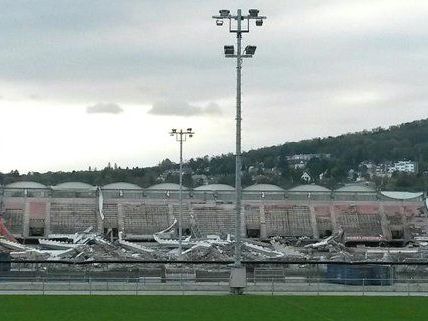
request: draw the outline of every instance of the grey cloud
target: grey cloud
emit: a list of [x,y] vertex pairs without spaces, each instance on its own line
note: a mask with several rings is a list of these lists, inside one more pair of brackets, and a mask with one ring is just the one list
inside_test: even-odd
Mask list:
[[42,100],[42,97],[36,94],[31,94],[27,96],[29,97],[28,98],[31,100]]
[[186,116],[190,116],[213,115],[211,116],[221,115],[222,112],[220,106],[217,104],[212,102],[205,106],[198,106],[189,104],[188,102],[180,101],[167,100],[154,103],[148,113],[155,115],[165,115]]
[[[47,102],[81,105],[88,101],[119,101],[123,104],[153,106],[149,113],[157,115],[216,115],[220,113],[220,107],[185,102],[216,101],[223,105],[232,104],[235,96],[235,73],[234,62],[223,58],[222,44],[232,44],[234,39],[225,28],[218,28],[210,17],[222,8],[248,7],[244,1],[218,0],[214,2],[134,0],[111,3],[104,0],[92,2],[82,0],[30,2],[25,7],[12,0],[7,0],[8,8],[0,17],[1,34],[4,45],[0,50],[2,94],[8,99],[17,91],[25,93],[37,92]],[[342,110],[370,107],[377,110],[385,106],[396,106],[397,114],[404,118],[409,106],[426,107],[428,69],[419,67],[426,65],[428,53],[428,22],[425,18],[428,6],[424,1],[412,1],[411,7],[403,0],[316,0],[298,1],[254,0],[252,6],[259,8],[268,18],[262,28],[253,28],[243,39],[244,45],[253,44],[258,46],[255,57],[245,61],[243,72],[243,110],[249,116],[254,112],[259,112],[251,125],[264,129],[266,125],[284,117],[295,120],[296,115],[288,113],[290,108],[299,108],[303,111],[298,122],[291,122],[290,127],[310,123],[311,115],[319,114],[320,104],[333,115]],[[354,99],[359,95],[363,96],[368,92],[379,93],[381,99]],[[328,126],[338,128],[340,124],[332,119]],[[10,92],[3,88],[3,82],[13,88]],[[233,109],[224,108],[223,113],[228,115]],[[271,139],[270,130],[265,139]],[[164,23],[158,24],[161,15]],[[259,121],[263,115],[264,125]]]
[[90,106],[89,105],[86,109],[87,114],[101,114],[99,113],[108,114],[119,114],[123,112],[123,110],[118,104],[112,103],[97,103],[97,104]]

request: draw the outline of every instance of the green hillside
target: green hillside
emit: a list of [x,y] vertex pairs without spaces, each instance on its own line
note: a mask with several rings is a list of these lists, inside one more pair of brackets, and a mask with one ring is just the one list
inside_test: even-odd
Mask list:
[[[426,190],[428,185],[427,173],[428,169],[428,118],[387,128],[377,128],[360,132],[346,134],[335,137],[317,138],[247,151],[243,155],[243,186],[258,183],[272,183],[287,187],[301,183],[301,176],[304,171],[309,173],[314,182],[333,188],[350,181],[349,170],[361,171],[360,162],[367,161],[377,164],[402,160],[418,161],[419,167],[418,175],[396,174],[389,178],[371,178],[378,187],[383,189],[418,190]],[[81,181],[96,185],[104,185],[112,182],[123,181],[131,182],[145,187],[161,181],[174,182],[178,181],[177,165],[166,158],[158,166],[147,168],[125,168],[109,166],[101,170],[20,174],[16,170],[10,173],[0,174],[0,184],[6,184],[19,180],[32,180],[51,185],[66,181]],[[212,157],[206,156],[189,160],[185,166],[184,183],[188,186],[196,186],[208,181],[233,185],[235,168],[234,157],[232,153]],[[329,154],[330,158],[316,157],[308,161],[305,168],[296,169],[287,158],[296,154]],[[192,175],[200,176],[192,179]]]

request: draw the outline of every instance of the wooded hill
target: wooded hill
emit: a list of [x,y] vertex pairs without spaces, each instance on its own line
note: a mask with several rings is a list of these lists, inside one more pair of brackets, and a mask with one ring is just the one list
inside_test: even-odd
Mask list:
[[[287,187],[301,183],[302,170],[293,168],[287,160],[287,156],[298,154],[331,154],[331,159],[315,158],[309,161],[305,169],[317,183],[333,188],[348,181],[349,172],[350,168],[358,171],[359,164],[363,161],[371,161],[378,164],[390,161],[410,160],[419,162],[419,174],[415,176],[395,173],[391,179],[375,179],[376,186],[383,189],[418,190],[425,190],[428,185],[427,175],[428,167],[428,118],[386,128],[377,128],[360,132],[346,134],[335,137],[317,138],[257,149],[243,153],[243,186],[258,183],[272,183]],[[22,175],[15,171],[5,174],[0,174],[0,183],[5,184],[19,180],[33,180],[48,185],[53,185],[66,181],[80,181],[95,185],[104,185],[112,182],[123,181],[132,182],[144,187],[163,181],[174,182],[178,181],[177,165],[166,158],[158,166],[147,168],[115,168],[109,167],[96,171],[83,171],[36,173],[30,173]],[[209,182],[225,183],[233,185],[235,166],[233,153],[211,157],[207,156],[191,159],[187,162],[184,183],[188,186],[196,186],[203,183],[198,179],[192,179],[192,175],[206,175]]]

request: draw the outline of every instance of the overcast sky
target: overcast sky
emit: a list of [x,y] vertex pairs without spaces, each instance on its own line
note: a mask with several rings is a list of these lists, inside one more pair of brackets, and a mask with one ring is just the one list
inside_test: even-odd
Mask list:
[[102,168],[109,162],[125,167],[154,165],[166,157],[178,161],[178,143],[167,134],[172,127],[193,127],[197,135],[185,144],[185,158],[234,152],[235,61],[223,58],[223,44],[234,44],[234,37],[225,27],[217,27],[211,16],[223,8],[238,9],[259,8],[268,18],[262,27],[251,26],[251,32],[244,35],[243,43],[258,45],[255,57],[244,61],[243,74],[243,146],[245,150],[313,137],[320,137],[399,123],[428,117],[428,0],[355,0],[189,1],[150,1],[42,0],[38,1],[0,0],[0,118],[1,134],[0,171],[36,171],[86,169],[90,166]]

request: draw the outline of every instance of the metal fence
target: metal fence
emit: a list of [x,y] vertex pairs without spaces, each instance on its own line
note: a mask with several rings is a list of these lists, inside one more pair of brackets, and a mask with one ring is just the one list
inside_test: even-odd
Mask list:
[[[52,294],[124,294],[133,295],[162,293],[175,294],[194,294],[200,292],[211,294],[220,293],[225,294],[229,292],[229,283],[222,278],[218,279],[214,278],[201,282],[192,279],[180,278],[168,278],[165,283],[159,278],[142,277],[125,279],[109,278],[80,278],[72,277],[63,279],[15,277],[1,277],[0,282],[0,294],[37,294],[41,295]],[[344,294],[361,295],[370,295],[374,294],[389,295],[428,295],[428,279],[415,279],[401,280],[390,285],[382,285],[376,286],[366,284],[371,280],[359,279],[349,279],[349,284],[339,284],[323,279],[289,279],[282,280],[273,279],[269,282],[256,282],[248,281],[245,292],[249,294],[300,294],[323,295],[331,294],[336,295]],[[356,280],[361,285],[353,285]],[[388,284],[389,280],[383,280],[385,284]]]
[[[110,262],[85,262],[85,263],[37,261],[15,262],[2,262],[11,268],[0,272],[0,294],[85,294],[89,295],[110,294],[140,295],[145,294],[229,294],[230,262]],[[428,263],[398,263],[372,262],[368,264],[362,263],[336,262],[332,263],[320,262],[245,262],[247,273],[247,285],[244,293],[272,295],[279,294],[344,295],[428,295]],[[371,278],[366,266],[379,266],[390,272],[386,274],[378,274]],[[337,266],[332,270],[337,274],[329,272],[329,264]]]

